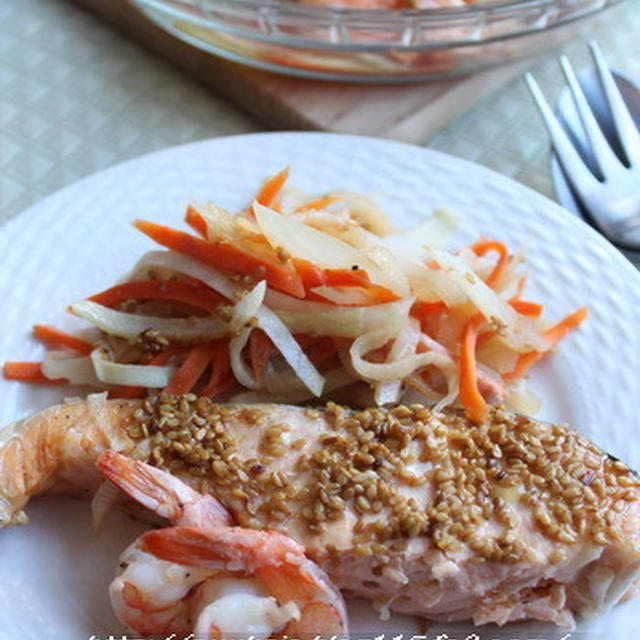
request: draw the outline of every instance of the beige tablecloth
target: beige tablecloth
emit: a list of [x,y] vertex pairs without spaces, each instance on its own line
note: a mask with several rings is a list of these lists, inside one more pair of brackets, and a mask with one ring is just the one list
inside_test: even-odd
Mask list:
[[[54,191],[86,175],[113,164],[164,147],[200,139],[260,130],[260,125],[71,2],[63,0],[0,0],[0,220],[6,219]],[[553,190],[548,169],[548,138],[521,79],[517,79],[487,99],[424,143],[429,146],[481,163],[553,197]],[[605,13],[593,32],[614,68],[640,79],[640,0],[631,0]],[[533,64],[533,70],[547,95],[554,98],[563,83],[555,58],[558,50]],[[574,40],[563,48],[578,69],[589,62],[585,43]]]

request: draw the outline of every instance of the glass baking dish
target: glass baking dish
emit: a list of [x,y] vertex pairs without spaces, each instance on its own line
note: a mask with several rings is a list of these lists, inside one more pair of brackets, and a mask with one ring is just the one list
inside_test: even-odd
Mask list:
[[450,8],[399,10],[344,9],[302,4],[288,0],[132,0],[154,22],[177,37],[199,48],[231,60],[270,71],[315,78],[350,81],[412,81],[464,74],[532,55],[574,36],[599,12],[622,0],[518,0],[489,2]]

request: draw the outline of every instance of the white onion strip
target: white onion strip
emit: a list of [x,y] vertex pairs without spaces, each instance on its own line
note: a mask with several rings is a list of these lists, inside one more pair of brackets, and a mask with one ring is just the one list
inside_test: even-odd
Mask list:
[[[408,324],[399,333],[396,337],[390,349],[386,359],[387,362],[395,362],[403,359],[410,355],[414,355],[421,335],[419,321],[414,318],[408,318]],[[397,403],[400,399],[402,388],[402,378],[376,383],[374,391],[374,399],[377,405],[382,405],[392,403]]]
[[98,533],[101,529],[108,514],[122,499],[122,492],[113,484],[109,481],[104,481],[99,487],[95,493],[91,503],[91,507],[92,521],[94,533]]
[[92,351],[90,357],[98,379],[104,383],[128,386],[138,386],[150,388],[163,388],[169,384],[175,371],[175,367],[169,366],[143,365],[116,363],[106,359],[103,352],[98,348]]
[[238,335],[232,338],[229,343],[230,362],[232,370],[237,381],[245,387],[254,390],[259,388],[259,384],[255,377],[244,362],[242,355],[242,351],[249,340],[252,329],[250,326],[241,331]]
[[252,318],[257,317],[258,311],[262,305],[266,289],[266,281],[262,280],[250,291],[239,300],[233,308],[229,325],[230,330],[234,333],[246,326]]
[[134,338],[148,330],[153,330],[168,338],[187,339],[213,339],[226,336],[230,333],[228,323],[218,316],[212,316],[193,318],[169,318],[141,315],[123,312],[112,309],[88,300],[83,300],[71,305],[71,310],[74,314],[87,320],[108,334],[129,338]]
[[369,352],[386,344],[393,335],[386,329],[366,333],[355,340],[349,351],[353,368],[362,377],[371,381],[384,381],[396,379],[403,379],[419,368],[429,365],[434,365],[443,370],[449,370],[455,367],[451,357],[431,351],[420,354],[411,355],[395,362],[375,363],[365,360],[364,356]]
[[452,282],[462,288],[470,300],[483,315],[490,321],[500,324],[501,328],[496,337],[518,352],[524,352],[534,350],[546,351],[550,346],[540,337],[540,326],[538,320],[520,315],[505,301],[483,281],[476,275],[472,273],[470,267],[460,258],[443,251],[431,248],[430,253],[450,278]]
[[65,351],[52,350],[47,352],[41,365],[41,370],[44,375],[51,380],[67,379],[70,384],[79,385],[88,385],[96,387],[100,387],[100,381],[96,376],[92,362],[89,356],[75,357],[69,357],[69,353]]
[[[387,276],[385,272],[380,269],[374,260],[358,249],[335,237],[276,212],[254,201],[253,209],[261,229],[273,247],[283,247],[291,256],[303,258],[321,267],[340,269],[349,269],[356,265],[361,269],[365,270],[372,281],[398,293],[398,282]],[[406,295],[406,291],[401,291],[400,295]]]
[[264,305],[258,312],[258,325],[268,336],[286,361],[307,388],[317,397],[322,396],[325,380],[308,358],[288,328],[276,314]]
[[[255,314],[258,320],[258,325],[268,336],[298,376],[314,395],[321,396],[324,380],[293,337],[291,332],[272,310],[263,304]],[[228,298],[233,299],[237,292],[242,291],[240,287],[216,270],[188,257],[166,251],[148,252],[138,263],[138,266],[150,265],[164,267],[197,279]],[[276,297],[282,296],[285,300],[292,297],[272,292],[265,288],[265,299],[275,293]],[[245,367],[248,377],[257,387],[257,382]],[[334,305],[321,305],[329,309],[334,309]]]
[[327,310],[317,311],[311,307],[312,311],[306,312],[287,311],[280,309],[273,309],[292,333],[309,333],[313,335],[326,335],[334,337],[356,338],[365,333],[385,328],[397,333],[405,323],[408,312],[414,302],[413,297],[395,302],[365,307],[353,307],[343,308],[332,305],[320,305]]
[[213,268],[189,257],[169,251],[151,251],[143,255],[134,267],[134,271],[149,266],[161,267],[185,274],[199,280],[228,299],[233,301],[236,291],[243,291],[241,287],[234,283],[225,275]]

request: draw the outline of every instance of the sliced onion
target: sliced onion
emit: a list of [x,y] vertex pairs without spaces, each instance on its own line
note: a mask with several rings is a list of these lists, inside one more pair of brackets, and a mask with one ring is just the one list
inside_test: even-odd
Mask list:
[[365,307],[336,308],[332,305],[321,305],[330,309],[323,311],[299,312],[276,309],[277,315],[292,333],[308,333],[314,335],[326,335],[337,337],[356,338],[364,333],[368,333],[385,327],[397,331],[401,329],[414,300],[410,298],[395,302]]
[[316,294],[338,305],[347,306],[366,305],[371,299],[363,289],[358,287],[342,287],[319,286],[310,290]]
[[416,227],[408,231],[392,235],[384,239],[386,243],[392,250],[402,252],[407,250],[407,246],[420,247],[426,246],[436,248],[443,248],[460,228],[461,218],[458,213],[448,209],[436,208],[429,217]]
[[201,216],[205,220],[207,229],[207,235],[209,239],[223,239],[228,241],[234,243],[236,239],[236,227],[235,218],[231,213],[220,207],[209,202],[205,204],[191,204]]
[[242,352],[248,341],[252,330],[250,326],[241,331],[238,335],[232,338],[229,343],[230,362],[232,370],[237,381],[245,387],[251,389],[258,389],[260,386],[256,378],[246,365],[242,356]]
[[[306,356],[289,330],[276,314],[263,304],[255,314],[258,320],[258,325],[269,337],[288,363],[308,388],[317,396],[321,395],[324,380]],[[223,295],[231,299],[242,289],[221,273],[188,257],[164,251],[147,253],[139,263],[156,265],[171,269],[197,279],[206,284]],[[295,298],[265,289],[265,299],[268,303],[271,298],[296,301]],[[329,309],[334,309],[334,305],[321,305]],[[248,380],[253,380],[252,376],[248,374]],[[257,385],[257,380],[252,382]]]
[[378,236],[386,236],[395,232],[396,228],[391,222],[385,211],[369,195],[348,191],[343,191],[338,190],[327,193],[328,196],[335,197],[345,204],[349,212],[351,218],[355,220],[362,226],[369,231]]
[[253,208],[262,231],[273,247],[282,247],[290,254],[295,257],[303,258],[321,267],[340,269],[350,269],[355,265],[366,271],[371,280],[375,283],[386,287],[395,292],[397,288],[397,283],[393,282],[366,254],[350,245],[328,234],[292,219],[254,202]]
[[[386,359],[386,362],[395,362],[414,354],[421,335],[419,323],[415,318],[409,318],[407,325],[399,333],[395,339]],[[400,398],[402,390],[402,379],[398,379],[376,383],[374,391],[374,399],[377,405],[381,405],[398,402]]]
[[258,311],[262,305],[267,286],[264,280],[258,283],[254,288],[245,295],[235,304],[231,314],[231,318],[229,324],[230,330],[234,333],[247,325],[251,319],[257,317]]
[[69,353],[65,351],[57,351],[53,350],[47,352],[41,365],[41,370],[44,375],[51,380],[66,379],[72,384],[77,385],[88,385],[96,387],[101,386],[100,381],[96,376],[90,356],[74,357],[69,357]]
[[167,366],[141,365],[117,363],[105,359],[104,354],[100,349],[94,349],[90,356],[96,374],[99,380],[105,383],[128,386],[139,386],[149,388],[163,388],[169,384],[175,371],[175,367]]
[[219,271],[198,261],[183,255],[169,251],[152,251],[143,255],[136,265],[135,270],[145,267],[152,266],[160,267],[185,274],[199,280],[230,300],[234,299],[236,291],[243,291],[240,287]]
[[264,305],[258,312],[258,326],[263,330],[304,385],[317,397],[321,396],[326,381],[309,359],[282,320],[272,311]]
[[434,249],[429,252],[450,278],[453,283],[462,288],[469,299],[476,307],[489,321],[500,325],[500,330],[497,337],[519,353],[534,350],[546,351],[549,347],[540,334],[540,325],[536,319],[520,315],[505,301],[501,298],[476,275],[472,273],[466,263],[458,257],[439,250]]
[[104,481],[99,487],[95,493],[91,503],[91,509],[93,529],[96,534],[100,531],[108,514],[122,499],[122,492],[115,485],[108,481]]
[[420,354],[411,355],[394,362],[375,363],[365,360],[364,356],[371,351],[385,345],[393,335],[387,328],[363,334],[354,341],[349,351],[353,368],[360,376],[370,381],[384,381],[396,379],[403,379],[417,369],[429,365],[434,365],[444,371],[455,368],[452,358],[446,355],[431,351]]
[[228,323],[218,316],[212,316],[192,318],[169,318],[141,315],[123,312],[112,309],[88,300],[83,300],[71,305],[71,310],[74,314],[87,320],[108,334],[132,339],[148,330],[153,330],[168,338],[185,339],[195,339],[200,338],[213,339],[229,335],[230,331]]

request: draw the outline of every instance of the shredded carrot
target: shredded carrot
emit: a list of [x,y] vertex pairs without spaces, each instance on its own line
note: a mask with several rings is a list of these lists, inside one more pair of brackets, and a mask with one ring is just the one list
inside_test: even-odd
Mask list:
[[508,302],[519,314],[533,317],[537,317],[541,315],[544,307],[541,304],[528,301],[521,300],[517,298],[511,298]]
[[[577,328],[588,316],[588,309],[583,307],[570,314],[543,334],[544,339],[551,347],[559,341],[569,332]],[[518,379],[525,375],[528,371],[546,352],[540,351],[530,351],[519,356],[512,371],[503,374],[503,378],[508,381],[513,381]]]
[[40,362],[14,362],[5,362],[3,366],[3,372],[5,379],[16,380],[33,383],[60,384],[68,384],[69,380],[62,378],[63,379],[52,380],[46,377],[42,372]]
[[304,287],[307,292],[314,287],[323,286],[327,284],[326,274],[324,270],[311,262],[300,258],[293,258],[292,261],[293,265],[301,279]]
[[251,363],[257,382],[262,384],[266,370],[269,357],[274,350],[274,346],[271,340],[264,331],[257,329],[251,332],[249,348]]
[[219,345],[211,360],[211,372],[207,383],[200,393],[201,396],[214,397],[234,386],[237,383],[230,369],[230,360],[229,356],[228,343],[224,341],[219,341]]
[[588,316],[588,307],[583,307],[567,316],[558,323],[543,334],[546,341],[553,345],[563,338],[567,333],[577,328]]
[[203,284],[194,284],[182,281],[145,280],[123,283],[90,297],[89,300],[110,307],[114,306],[127,300],[165,300],[183,303],[210,313],[214,311],[220,303],[226,300],[223,296]]
[[262,205],[267,207],[271,207],[281,190],[289,176],[289,169],[288,167],[265,181],[256,197],[257,202]]
[[304,288],[300,276],[292,269],[286,267],[281,264],[242,250],[225,242],[211,242],[171,228],[146,221],[136,220],[133,225],[159,244],[175,251],[194,258],[219,269],[265,279],[270,287],[299,298],[304,297]]
[[488,241],[482,240],[477,242],[471,247],[476,255],[481,256],[490,251],[495,251],[500,255],[497,263],[493,270],[486,280],[486,284],[493,289],[497,288],[503,279],[506,268],[508,264],[509,256],[508,248],[502,243],[498,241]]
[[360,287],[369,299],[350,306],[367,306],[395,301],[400,298],[391,291],[381,286],[372,284],[366,271],[361,269],[324,269],[304,259],[294,258],[292,262],[304,285],[306,292],[306,299],[331,303],[326,298],[316,295],[311,289],[321,286],[344,287]]
[[202,216],[193,206],[189,205],[187,208],[185,215],[185,222],[201,236],[206,239],[208,238],[208,227],[206,221]]
[[72,335],[64,332],[54,327],[46,325],[34,325],[33,330],[34,336],[48,347],[55,348],[63,347],[71,350],[81,355],[89,355],[93,349],[93,345],[89,342]]
[[443,300],[431,302],[418,300],[412,305],[411,311],[411,315],[419,319],[425,316],[439,313],[448,309],[447,305]]
[[475,314],[466,324],[462,333],[459,365],[460,365],[459,395],[467,416],[471,420],[476,423],[482,423],[488,414],[488,406],[478,389],[478,385],[476,369],[476,357],[475,353],[478,327],[483,321],[481,314]]
[[170,358],[185,351],[186,347],[173,346],[166,349],[158,353],[149,360],[146,364],[148,365],[161,366],[165,366],[168,362]]
[[178,395],[184,394],[191,391],[209,364],[218,346],[217,342],[193,346],[187,357],[175,373],[170,383],[165,389],[166,392]]
[[371,284],[371,280],[365,270],[357,268],[359,269],[325,269],[325,273],[327,280],[327,284],[330,286],[366,286]]
[[335,202],[339,200],[339,198],[334,196],[327,196],[307,203],[301,206],[296,209],[297,212],[303,212],[305,211],[322,209]]

